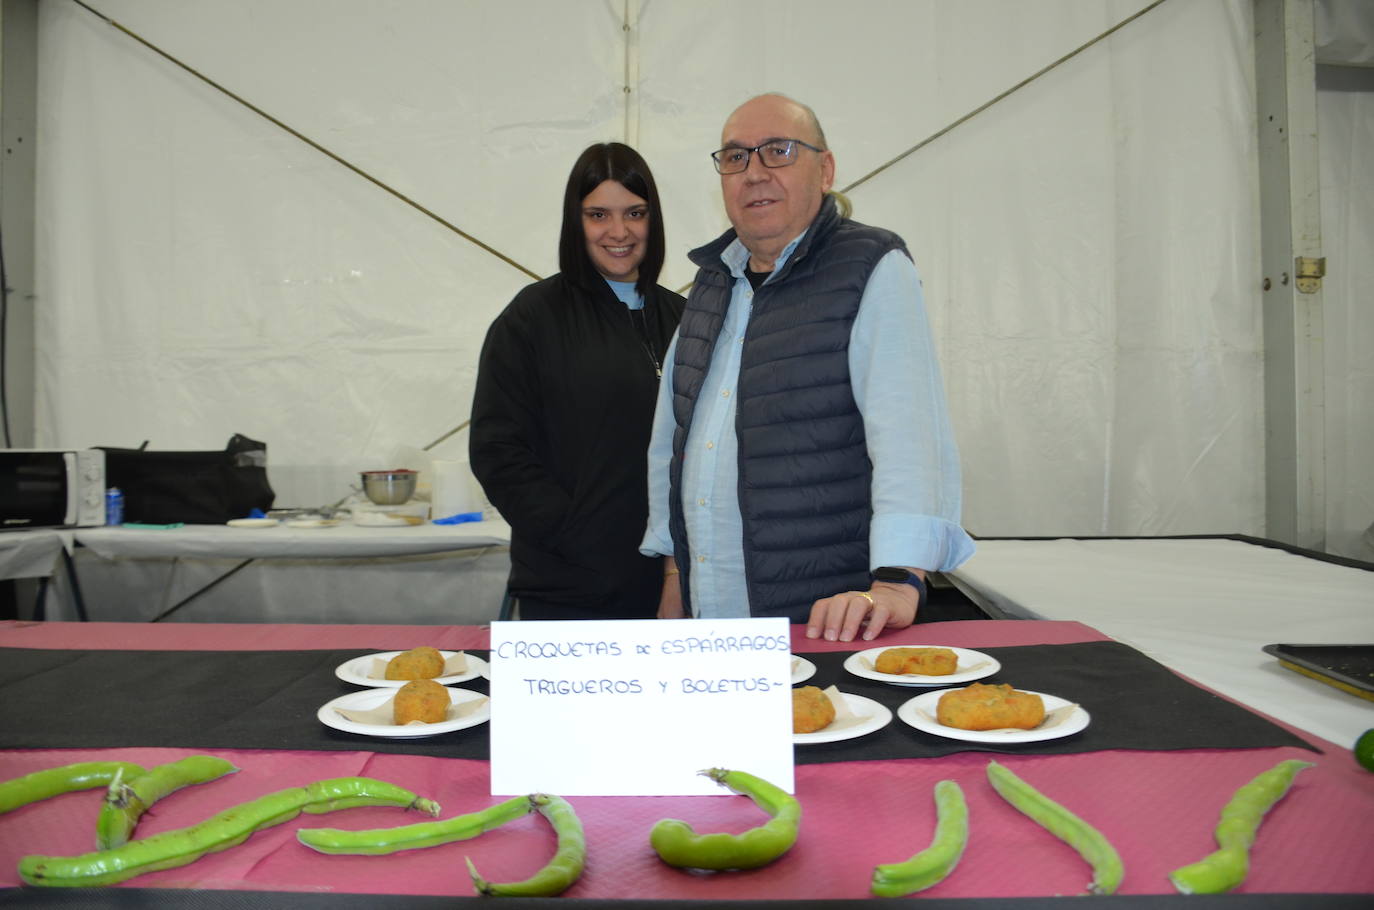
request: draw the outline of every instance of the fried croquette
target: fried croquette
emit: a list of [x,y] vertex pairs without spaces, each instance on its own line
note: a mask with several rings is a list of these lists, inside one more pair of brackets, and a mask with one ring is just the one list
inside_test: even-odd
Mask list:
[[417,721],[424,723],[437,723],[445,720],[451,701],[448,689],[431,679],[422,679],[408,682],[398,689],[393,704],[393,715],[395,724],[402,725]]
[[940,724],[961,729],[981,731],[1008,728],[1031,729],[1043,722],[1045,715],[1043,700],[1038,694],[1016,690],[1008,684],[990,685],[974,683],[966,687],[946,692],[940,697],[937,707],[937,719]]
[[950,675],[956,672],[957,656],[952,649],[940,647],[897,647],[884,650],[875,661],[874,668],[877,672],[897,675],[912,674],[936,676]]
[[835,706],[824,692],[816,686],[805,686],[792,689],[793,719],[793,733],[809,733],[823,729],[833,722],[836,716]]
[[394,680],[434,679],[443,675],[445,660],[437,649],[425,645],[402,652],[389,660],[385,670],[385,679]]

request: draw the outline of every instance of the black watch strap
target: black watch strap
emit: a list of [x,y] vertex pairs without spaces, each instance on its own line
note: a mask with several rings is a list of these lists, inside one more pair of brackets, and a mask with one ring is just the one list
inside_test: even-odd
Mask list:
[[916,588],[918,595],[917,610],[924,606],[928,598],[928,589],[926,584],[920,576],[903,567],[882,566],[873,570],[871,574],[874,580],[892,583],[901,583],[908,584]]

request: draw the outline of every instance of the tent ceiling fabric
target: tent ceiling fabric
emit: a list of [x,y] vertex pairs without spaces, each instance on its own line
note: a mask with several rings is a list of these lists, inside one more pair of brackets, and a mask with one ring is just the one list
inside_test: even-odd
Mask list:
[[[1251,0],[1210,3],[1168,2],[855,190],[855,217],[901,232],[921,269],[964,463],[966,525],[977,535],[1263,533],[1263,436]],[[478,351],[487,325],[528,278],[159,58],[71,2],[40,4],[38,444],[217,448],[234,431],[265,440],[279,504],[315,505],[337,499],[354,470],[387,466],[398,446],[422,446],[468,417]],[[1146,0],[919,0],[839,6],[819,0],[671,3],[634,0],[634,85],[625,93],[626,41],[621,0],[519,2],[419,0],[90,0],[107,15],[538,274],[554,272],[562,186],[575,155],[590,142],[624,138],[628,120],[660,183],[669,241],[663,284],[679,288],[694,274],[684,253],[727,227],[708,155],[731,108],[757,91],[784,90],[816,108],[838,160],[837,186],[855,180],[1146,5]],[[467,434],[456,435],[435,454],[461,458]]]

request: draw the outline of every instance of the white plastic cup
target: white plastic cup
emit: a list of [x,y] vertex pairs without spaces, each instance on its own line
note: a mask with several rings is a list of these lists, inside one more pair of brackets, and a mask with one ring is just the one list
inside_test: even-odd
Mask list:
[[434,460],[431,467],[431,517],[435,520],[483,512],[483,504],[480,488],[471,470],[469,462],[465,460]]

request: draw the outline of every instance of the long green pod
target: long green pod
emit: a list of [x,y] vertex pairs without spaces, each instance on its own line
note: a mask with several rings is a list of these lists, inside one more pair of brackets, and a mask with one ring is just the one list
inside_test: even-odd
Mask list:
[[717,833],[697,834],[687,822],[675,819],[662,819],[650,831],[650,843],[663,861],[676,867],[719,870],[756,868],[773,861],[789,850],[798,837],[801,814],[800,802],[771,783],[746,772],[714,768],[701,772],[734,792],[747,796],[772,817],[768,822],[739,834]]
[[143,766],[130,762],[114,761],[75,763],[35,772],[0,783],[0,814],[64,793],[107,786],[118,774],[126,778],[144,773]]
[[1112,894],[1117,890],[1124,876],[1124,867],[1118,852],[1098,830],[1063,806],[1045,796],[1005,767],[994,761],[989,761],[987,776],[994,789],[1014,807],[1075,849],[1093,867],[1094,877],[1088,889],[1093,894]]
[[439,805],[395,785],[370,778],[354,777],[322,780],[304,787],[288,788],[230,808],[194,825],[132,841],[112,849],[70,857],[31,855],[20,859],[19,874],[27,884],[66,887],[115,884],[148,872],[186,865],[208,853],[220,851],[244,842],[255,831],[290,820],[303,811],[317,813],[363,805],[390,805],[416,809],[436,817]]
[[111,782],[97,819],[96,844],[98,850],[105,850],[122,845],[130,839],[142,815],[156,802],[171,793],[190,785],[208,782],[238,770],[231,762],[215,756],[195,755],[158,766],[131,777],[118,776]]
[[470,858],[464,858],[478,894],[486,896],[508,896],[529,897],[554,896],[562,893],[579,879],[585,866],[586,848],[584,829],[573,807],[563,798],[549,794],[533,794],[528,798],[534,808],[549,821],[555,832],[557,840],[556,850],[550,861],[530,878],[514,883],[496,883],[488,881],[480,876]]
[[899,897],[926,889],[940,882],[951,873],[959,861],[967,845],[969,834],[968,811],[962,788],[953,780],[941,780],[934,786],[934,796],[937,812],[937,825],[930,845],[904,862],[878,865],[874,868],[871,884],[871,893],[880,897]]
[[297,831],[297,839],[303,844],[321,853],[357,855],[383,855],[405,850],[426,848],[472,838],[533,811],[531,796],[519,796],[476,812],[441,820],[387,828],[360,830],[346,830],[334,828],[306,828]]
[[1231,890],[1241,884],[1248,873],[1250,849],[1265,813],[1287,793],[1298,773],[1314,763],[1298,760],[1285,760],[1260,774],[1238,789],[1222,810],[1214,835],[1219,849],[1198,862],[1181,867],[1170,873],[1169,878],[1177,890],[1185,894],[1219,893]]

